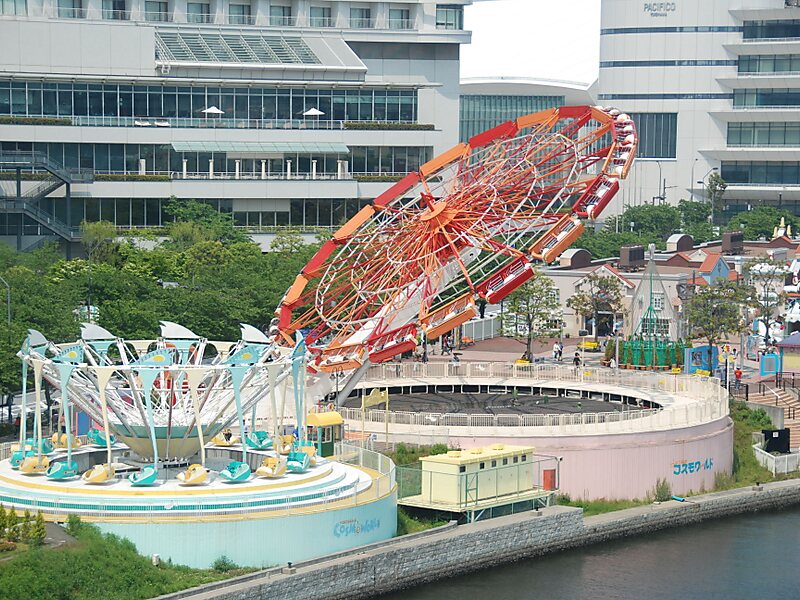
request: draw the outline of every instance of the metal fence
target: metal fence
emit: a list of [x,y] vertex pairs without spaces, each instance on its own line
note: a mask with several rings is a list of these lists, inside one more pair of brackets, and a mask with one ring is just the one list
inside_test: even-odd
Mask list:
[[[364,422],[376,425],[370,430],[381,431],[386,418],[391,425],[408,426],[404,430],[433,437],[427,441],[447,443],[450,433],[449,428],[518,427],[529,429],[542,428],[541,433],[557,432],[580,434],[598,433],[611,430],[628,432],[667,429],[713,421],[728,414],[728,397],[716,378],[669,374],[661,372],[622,371],[605,368],[577,368],[547,364],[525,365],[491,362],[475,362],[455,365],[451,363],[400,363],[371,366],[359,384],[361,388],[380,386],[407,387],[411,393],[429,383],[447,383],[514,387],[527,386],[586,389],[590,386],[622,393],[661,405],[657,408],[593,413],[506,415],[389,411],[374,409],[365,411]],[[355,427],[362,419],[361,408],[341,408],[342,416]],[[641,392],[656,392],[649,397]]]
[[500,334],[500,321],[499,317],[487,317],[489,318],[471,320],[463,324],[462,329],[462,339],[468,337],[475,341],[479,341],[496,337]]
[[774,455],[767,452],[762,449],[758,443],[753,448],[754,453],[759,464],[771,471],[773,475],[791,473],[800,470],[800,450],[795,450],[789,454],[779,455]]

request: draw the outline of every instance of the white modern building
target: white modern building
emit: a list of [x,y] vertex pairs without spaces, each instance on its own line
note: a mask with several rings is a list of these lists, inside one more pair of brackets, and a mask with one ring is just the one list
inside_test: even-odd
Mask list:
[[263,235],[285,225],[310,232],[337,226],[403,174],[456,143],[459,135],[459,45],[471,39],[463,27],[463,6],[472,0],[341,1],[337,0],[0,0],[0,238],[23,249],[52,237],[75,243],[81,221],[109,220],[121,228],[158,227],[169,218],[163,208],[169,197],[203,200],[234,216],[236,224]]
[[675,204],[682,198],[704,199],[707,178],[716,168],[728,185],[723,199],[724,215],[717,215],[717,222],[726,222],[731,215],[760,204],[797,210],[800,199],[800,8],[797,0],[679,0],[659,2],[633,2],[629,0],[602,0],[598,102],[604,105],[614,105],[634,115],[640,134],[639,160],[608,213],[618,212],[623,206],[664,201]]

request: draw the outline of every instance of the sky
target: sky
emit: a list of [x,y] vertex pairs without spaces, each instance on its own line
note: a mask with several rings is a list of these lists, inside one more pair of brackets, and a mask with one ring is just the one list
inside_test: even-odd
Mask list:
[[599,51],[600,0],[478,0],[475,4],[465,7],[465,29],[472,31],[472,44],[462,46],[461,59],[461,77],[517,77],[560,80],[590,83],[597,78]]

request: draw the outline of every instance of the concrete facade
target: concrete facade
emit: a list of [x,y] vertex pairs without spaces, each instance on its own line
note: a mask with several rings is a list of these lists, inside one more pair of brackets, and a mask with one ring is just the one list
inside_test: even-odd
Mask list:
[[[797,210],[800,199],[800,181],[789,171],[798,165],[800,141],[794,134],[798,121],[795,93],[800,85],[799,71],[786,61],[800,50],[795,30],[800,11],[796,2],[780,0],[729,0],[632,3],[626,0],[602,0],[598,102],[606,106],[610,104],[631,113],[676,115],[676,130],[643,130],[640,118],[640,133],[645,146],[647,136],[676,138],[674,148],[664,156],[652,158],[641,152],[627,184],[614,200],[607,213],[621,212],[624,206],[651,202],[662,196],[672,205],[684,198],[703,199],[708,175],[717,168],[728,183],[724,201],[724,222],[731,214],[762,204]],[[742,163],[747,163],[746,174],[742,172]]]

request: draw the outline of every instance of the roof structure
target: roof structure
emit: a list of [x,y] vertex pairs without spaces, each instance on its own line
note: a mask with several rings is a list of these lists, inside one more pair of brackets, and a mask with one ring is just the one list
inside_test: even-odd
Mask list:
[[232,154],[278,154],[284,153],[345,154],[349,154],[349,149],[345,144],[329,142],[224,142],[198,140],[196,141],[184,141],[172,142],[171,146],[175,152],[224,152]]
[[778,342],[775,345],[780,348],[800,348],[800,332],[796,332]]
[[[626,287],[631,289],[636,287],[633,282],[625,277],[614,267],[608,264],[602,264],[593,269],[589,274],[605,270],[610,275],[617,278]],[[576,281],[575,285],[579,286],[586,278],[588,275]]]

